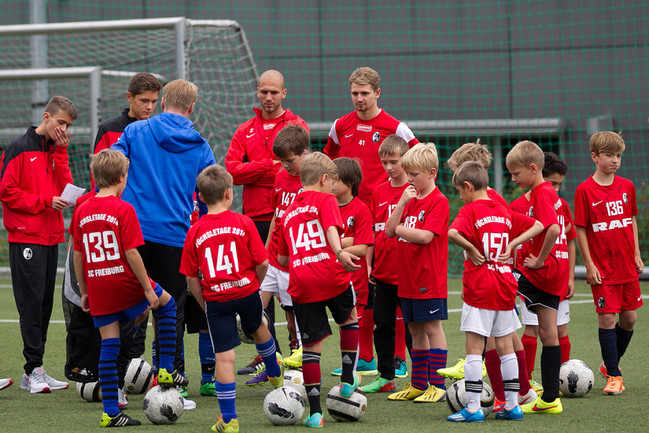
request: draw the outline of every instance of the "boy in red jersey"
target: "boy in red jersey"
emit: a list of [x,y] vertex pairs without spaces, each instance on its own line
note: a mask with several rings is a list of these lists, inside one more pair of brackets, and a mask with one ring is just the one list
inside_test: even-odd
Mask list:
[[162,385],[187,386],[188,380],[176,371],[172,372],[176,334],[176,308],[174,299],[157,284],[149,279],[137,247],[143,244],[142,235],[133,206],[119,199],[126,185],[129,162],[125,156],[117,151],[106,149],[94,155],[90,167],[99,190],[96,196],[89,198],[77,208],[72,219],[75,274],[82,277],[78,279],[83,310],[90,312],[102,338],[98,372],[100,379],[104,411],[100,423],[101,427],[116,427],[138,425],[141,423],[120,412],[118,405],[118,377],[116,361],[120,346],[120,322],[146,317],[149,309],[155,309],[160,345],[160,368],[158,372],[158,383]]
[[479,161],[464,162],[454,173],[453,182],[465,204],[451,225],[448,235],[451,241],[464,249],[466,256],[464,263],[463,284],[463,300],[461,330],[466,332],[466,361],[464,365],[467,407],[448,417],[449,422],[484,422],[484,414],[480,406],[480,397],[483,389],[482,376],[482,354],[485,347],[485,337],[493,337],[500,358],[501,380],[505,389],[506,405],[495,415],[498,419],[519,420],[524,417],[518,401],[519,384],[518,365],[511,335],[521,326],[515,311],[517,285],[507,261],[516,246],[540,233],[543,228],[540,222],[521,214],[513,213],[503,206],[490,199],[487,193],[489,175]]
[[[501,371],[500,355],[498,354],[494,337],[488,337],[484,357],[483,377],[486,371],[489,377],[495,396],[494,413],[502,410],[505,406],[505,393]],[[473,142],[466,143],[453,152],[447,163],[453,173],[463,164],[468,161],[478,161],[488,173],[492,159],[492,155],[488,148],[477,139],[475,143]],[[516,332],[511,332],[511,337],[519,369],[518,377],[525,377],[527,366],[525,352],[520,338]],[[439,375],[457,380],[464,377],[464,367],[465,359],[460,359],[456,365],[440,370]],[[532,390],[528,381],[520,381],[519,403],[524,404],[537,398],[536,392]],[[507,208],[506,200],[492,188],[487,185],[486,192],[488,197],[495,202]]]
[[340,346],[342,358],[341,395],[349,398],[360,382],[360,375],[353,370],[356,363],[358,342],[358,325],[354,292],[350,284],[350,273],[361,268],[355,263],[359,258],[342,249],[340,237],[343,225],[336,198],[331,194],[333,182],[337,177],[336,165],[326,156],[318,151],[303,157],[300,175],[304,191],[297,196],[285,212],[278,247],[280,265],[289,266],[289,293],[292,299],[297,322],[302,337],[303,351],[302,368],[311,414],[302,421],[306,427],[319,427],[323,426],[320,393],[321,376],[320,361],[324,338],[331,334],[326,308],[340,327]]
[[237,330],[236,315],[240,315],[241,325],[244,332],[253,336],[257,351],[264,360],[271,384],[277,388],[283,384],[283,366],[277,361],[275,345],[267,326],[262,320],[263,309],[259,292],[260,281],[264,278],[268,264],[266,251],[252,220],[248,217],[229,210],[233,200],[232,177],[222,166],[213,165],[204,169],[197,178],[199,197],[208,207],[208,213],[189,229],[183,250],[180,272],[187,276],[187,282],[194,297],[205,310],[216,361],[216,374],[215,389],[222,415],[212,427],[213,432],[239,432],[239,424],[235,408],[236,387],[234,371],[235,355],[234,349],[240,342]]
[[442,400],[445,396],[444,378],[437,374],[437,370],[446,366],[447,344],[441,321],[447,319],[447,284],[449,201],[435,185],[438,169],[438,157],[435,145],[431,143],[416,145],[403,156],[401,164],[407,174],[409,185],[405,190],[386,224],[386,236],[397,237],[398,243],[397,251],[400,258],[398,293],[404,318],[412,336],[412,382],[401,391],[387,396],[391,400],[412,400],[422,395],[420,400],[435,402]]
[[[570,359],[570,352],[571,346],[567,328],[567,324],[570,320],[569,300],[574,294],[574,272],[576,252],[574,241],[576,234],[571,212],[566,201],[560,197],[562,205],[561,210],[566,232],[560,235],[562,242],[567,242],[569,263],[569,280],[566,293],[562,295],[558,308],[557,317],[558,334],[561,351],[561,360],[562,364]],[[528,378],[533,387],[542,392],[542,387],[532,378],[537,350],[537,340],[539,335],[538,326],[538,320],[537,315],[523,307],[525,302],[521,299],[520,318],[525,329],[521,339],[525,350],[526,358],[528,363],[527,368]],[[542,171],[545,181],[550,182],[558,195],[568,169],[567,165],[554,152],[544,152],[544,166]],[[519,199],[521,201],[516,204],[513,202],[510,208],[517,213],[519,204],[523,207],[522,213],[526,212],[529,207],[529,191]]]
[[537,314],[539,323],[539,333],[543,346],[541,357],[542,382],[544,389],[543,396],[522,406],[523,413],[562,413],[562,406],[559,397],[559,373],[561,362],[561,352],[559,344],[557,326],[557,310],[561,296],[566,294],[569,277],[567,244],[561,234],[565,232],[563,216],[561,212],[561,203],[550,182],[545,182],[543,178],[544,154],[540,147],[530,141],[523,141],[516,144],[507,155],[506,163],[514,182],[520,187],[530,188],[530,204],[526,214],[540,221],[544,228],[543,232],[522,245],[522,253],[523,263],[517,263],[518,277],[518,292],[525,300],[526,307]]
[[364,393],[386,392],[396,390],[395,376],[404,377],[408,374],[405,360],[406,340],[411,348],[411,338],[404,325],[398,298],[398,259],[396,261],[397,239],[385,236],[385,225],[408,184],[406,174],[401,165],[401,159],[408,150],[408,143],[396,134],[392,134],[384,140],[379,148],[379,155],[384,169],[390,180],[378,186],[373,192],[370,209],[372,216],[374,231],[373,266],[371,278],[376,284],[376,296],[374,302],[374,342],[377,354],[377,365],[380,376],[370,383],[360,388]]
[[[286,210],[296,197],[302,190],[302,185],[300,179],[300,171],[302,159],[308,152],[310,142],[309,133],[302,127],[295,125],[288,125],[278,133],[273,144],[273,152],[278,158],[283,167],[277,174],[271,199],[275,212],[270,224],[269,234],[265,246],[268,252],[269,260],[269,267],[260,289],[264,310],[268,307],[273,294],[279,299],[280,305],[285,312],[291,343],[292,355],[284,359],[284,365],[295,368],[301,368],[302,351],[297,330],[291,297],[288,293],[289,277],[288,267],[280,265],[277,258],[277,247],[280,234],[281,223]],[[268,376],[263,366],[255,377],[246,382],[248,386],[266,383]],[[240,369],[241,374],[245,374],[245,369]]]
[[[625,389],[619,363],[630,342],[637,317],[636,311],[643,303],[639,283],[639,276],[644,267],[640,252],[636,219],[637,209],[635,188],[632,182],[615,175],[620,166],[625,144],[620,134],[603,130],[592,135],[590,141],[591,157],[596,167],[595,174],[579,185],[575,193],[575,223],[577,231],[577,239],[587,272],[587,281],[591,286],[599,322],[599,340],[603,361],[599,371],[608,381],[603,393],[609,395],[618,395]],[[616,324],[616,313],[619,317]]]
[[[367,258],[368,249],[373,245],[372,220],[369,208],[358,197],[359,186],[363,177],[359,163],[353,159],[342,157],[333,161],[337,168],[338,178],[333,184],[333,193],[337,199],[343,223],[343,233],[341,237],[341,246],[343,250],[362,258],[359,263],[360,269],[352,273],[351,282],[356,295],[356,305],[359,328],[359,350],[356,370],[362,375],[377,373],[373,355],[372,334],[375,325],[371,319],[373,312],[368,306],[369,292],[369,266]],[[333,370],[332,375],[341,375],[342,369]]]

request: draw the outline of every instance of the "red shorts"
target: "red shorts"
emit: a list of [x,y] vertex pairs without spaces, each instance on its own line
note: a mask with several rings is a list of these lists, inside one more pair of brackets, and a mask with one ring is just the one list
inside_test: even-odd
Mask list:
[[638,279],[637,281],[622,284],[608,285],[592,285],[591,288],[597,313],[619,313],[623,311],[632,311],[637,309],[643,305],[642,296]]

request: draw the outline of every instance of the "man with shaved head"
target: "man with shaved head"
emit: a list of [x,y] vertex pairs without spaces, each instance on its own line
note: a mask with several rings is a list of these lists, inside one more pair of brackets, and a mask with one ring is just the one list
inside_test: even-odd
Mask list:
[[307,123],[289,110],[282,107],[282,103],[287,94],[287,90],[284,85],[284,76],[277,70],[268,70],[260,75],[257,93],[262,108],[254,107],[255,116],[239,126],[234,135],[225,158],[225,166],[232,176],[235,185],[243,185],[243,213],[251,218],[255,223],[262,239],[266,241],[270,223],[275,209],[271,206],[271,196],[276,174],[282,166],[272,150],[274,141],[278,132],[287,125],[294,124],[309,130]]
[[[232,139],[225,160],[226,169],[232,176],[234,185],[243,185],[243,213],[252,219],[263,241],[267,241],[272,219],[274,215],[273,190],[276,175],[282,166],[273,151],[273,145],[278,132],[288,125],[297,125],[309,131],[307,123],[301,118],[282,106],[282,102],[287,94],[283,76],[278,70],[268,70],[260,75],[257,92],[261,107],[254,107],[255,116],[239,126]],[[282,353],[274,333],[274,303],[272,298],[266,310],[271,320],[269,327],[274,338],[278,352]],[[256,357],[249,365],[239,370],[238,374],[251,374],[256,372],[262,362],[260,357]],[[262,376],[254,378],[251,384],[260,384]]]

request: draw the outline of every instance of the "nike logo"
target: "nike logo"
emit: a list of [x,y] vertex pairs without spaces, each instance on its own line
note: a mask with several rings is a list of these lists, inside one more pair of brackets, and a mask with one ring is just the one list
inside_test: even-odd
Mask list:
[[38,158],[36,157],[32,158],[30,158],[30,162],[31,160],[32,162],[36,160]]
[[278,188],[280,189],[275,189],[275,192],[278,192],[282,190],[282,188]]
[[534,405],[532,409],[535,412],[540,412],[545,411],[558,407],[558,405],[548,406],[549,407],[540,408],[535,405]]
[[591,203],[593,207],[597,206],[598,204],[602,203],[603,200],[601,200],[597,202],[593,202]]
[[256,134],[254,132],[253,134],[247,135],[246,134],[246,138],[250,138]]
[[642,299],[642,296],[641,296],[637,298],[637,300],[639,303]]
[[380,203],[379,202],[379,207],[381,207],[388,203],[387,200],[386,202]]
[[434,314],[440,310],[438,309],[434,310],[429,310],[429,314],[432,314],[430,315]]
[[349,138],[353,136],[353,134],[345,134],[344,136],[345,138]]

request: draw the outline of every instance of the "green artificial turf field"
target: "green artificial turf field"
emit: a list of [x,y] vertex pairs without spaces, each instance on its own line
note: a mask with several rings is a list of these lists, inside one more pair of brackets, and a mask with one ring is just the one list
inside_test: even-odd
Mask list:
[[[353,424],[336,422],[325,413],[325,430],[333,432],[419,432],[443,429],[447,432],[472,430],[493,432],[542,431],[563,432],[572,430],[610,432],[649,432],[649,417],[644,411],[649,395],[649,373],[646,355],[649,344],[649,314],[645,306],[638,311],[638,321],[632,342],[621,363],[625,377],[626,392],[618,396],[605,396],[600,393],[606,382],[596,373],[594,389],[585,398],[575,399],[562,398],[564,413],[560,415],[529,415],[521,422],[498,421],[491,414],[483,425],[471,426],[450,423],[445,420],[450,413],[446,403],[426,404],[387,401],[386,394],[368,395],[368,409],[362,420]],[[68,433],[98,431],[102,408],[100,403],[87,403],[80,398],[72,386],[67,390],[31,395],[18,387],[22,373],[22,345],[10,280],[0,280],[0,377],[12,377],[15,384],[0,392],[0,432],[27,432]],[[220,414],[216,397],[199,397],[200,372],[196,335],[186,336],[185,350],[191,397],[199,405],[195,410],[185,412],[174,426],[155,426],[148,422],[142,411],[142,395],[130,395],[127,414],[142,421],[143,425],[133,429],[138,432],[207,432]],[[571,358],[582,359],[595,370],[601,361],[597,336],[597,320],[588,286],[581,280],[577,285],[577,293],[571,305],[571,319],[569,330],[572,346]],[[271,388],[268,384],[253,388],[243,385],[250,376],[237,376],[237,409],[242,432],[269,432],[304,431],[302,426],[275,427],[266,420],[262,410],[263,397]],[[44,366],[52,376],[62,380],[65,355],[65,327],[60,305],[60,284],[58,284],[54,312],[49,330]],[[460,279],[449,279],[449,320],[444,323],[449,350],[449,365],[464,354],[464,335],[459,331]],[[337,329],[335,335],[326,340],[322,361],[322,393],[326,393],[338,381],[328,373],[340,363]],[[245,366],[254,354],[253,346],[244,344],[237,348],[237,368]],[[279,338],[284,350],[287,339],[285,326],[277,326]],[[540,380],[539,362],[540,343],[535,371]],[[397,387],[403,386],[408,379],[397,379]],[[649,284],[645,282],[642,286],[644,294],[649,292]],[[374,377],[364,376],[364,384]]]

